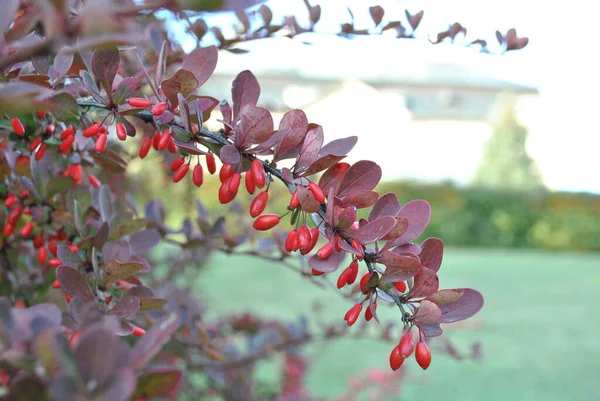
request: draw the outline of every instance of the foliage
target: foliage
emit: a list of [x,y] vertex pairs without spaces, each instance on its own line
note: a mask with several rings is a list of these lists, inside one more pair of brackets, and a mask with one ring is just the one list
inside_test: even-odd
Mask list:
[[[377,323],[376,303],[389,303],[398,310],[403,329],[381,326],[381,338],[394,343],[402,333],[419,342],[442,334],[441,324],[467,319],[483,307],[483,298],[477,291],[465,288],[440,290],[437,272],[441,266],[444,243],[435,237],[416,242],[429,223],[431,208],[424,199],[401,204],[396,195],[375,193],[382,171],[374,161],[360,161],[352,165],[342,161],[356,143],[355,136],[326,143],[322,126],[309,122],[302,110],[290,110],[277,128],[269,111],[257,106],[261,87],[251,71],[242,71],[232,83],[232,104],[197,92],[214,71],[219,54],[215,46],[199,47],[186,56],[169,40],[143,42],[146,13],[169,3],[46,1],[35,2],[7,0],[0,24],[4,39],[0,45],[0,111],[0,168],[3,230],[0,239],[0,358],[4,399],[87,400],[173,399],[179,395],[232,400],[265,398],[280,399],[311,399],[301,380],[306,367],[298,347],[314,339],[333,340],[346,331],[339,322],[321,323],[315,330],[304,317],[292,322],[271,321],[254,315],[228,315],[205,319],[206,306],[185,288],[174,285],[190,266],[203,263],[211,252],[241,253],[295,267],[322,286],[322,274],[331,274],[350,261],[337,285],[351,288],[339,293],[356,303],[344,318],[352,326],[363,308]],[[216,197],[225,205],[236,199],[244,175],[244,189],[261,200],[252,206],[253,224],[238,224],[238,233],[229,233],[224,217],[208,217],[201,202],[196,200],[197,219],[186,218],[176,229],[165,221],[171,205],[153,199],[146,202],[141,212],[123,180],[130,160],[145,159],[150,151],[170,161],[174,184],[186,178],[193,165],[192,183],[202,187],[205,168],[211,175],[216,173],[215,157],[221,160],[219,193],[201,195]],[[252,380],[256,362],[278,351],[285,355],[282,386],[265,396]],[[286,212],[264,214],[269,190],[279,184],[288,189],[289,202]],[[158,247],[175,247],[178,261],[169,265],[168,278],[159,279],[152,270],[161,257],[151,254]],[[222,128],[214,133],[202,126],[217,105],[222,116]],[[407,360],[414,349],[395,345],[391,353]],[[418,360],[423,369],[430,365],[421,343]],[[280,230],[289,217],[292,231]],[[272,232],[270,236],[257,236],[256,230]],[[140,150],[130,154],[132,141]],[[358,219],[358,209],[369,213]]]

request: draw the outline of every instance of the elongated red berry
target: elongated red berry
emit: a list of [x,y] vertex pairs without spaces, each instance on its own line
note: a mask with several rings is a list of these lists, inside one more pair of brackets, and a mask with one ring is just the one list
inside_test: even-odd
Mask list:
[[31,152],[35,151],[42,141],[42,137],[40,136],[36,136],[38,137],[33,138],[30,143],[29,145],[29,149]]
[[167,150],[171,153],[175,154],[177,152],[177,148],[173,140],[168,141]]
[[62,263],[59,258],[54,258],[50,260],[48,264],[49,264],[50,267],[55,268],[56,268],[62,264]]
[[403,358],[408,358],[412,353],[414,349],[414,343],[412,335],[411,335],[409,331],[402,336],[400,341],[398,345],[398,347]]
[[355,304],[352,308],[351,307],[345,315],[343,319],[347,322],[348,326],[350,326],[354,324],[360,315],[360,314],[362,310],[362,304]]
[[157,145],[158,150],[162,150],[166,149],[169,144],[171,140],[171,134],[169,129],[165,129],[163,132]]
[[193,170],[192,179],[195,186],[200,187],[203,183],[203,170],[202,165],[198,163],[194,168]]
[[151,106],[152,102],[150,100],[143,98],[135,97],[133,98],[129,98],[127,101],[130,106],[137,108],[146,108]]
[[57,255],[57,249],[56,241],[53,239],[48,242],[48,248],[54,257],[58,256]]
[[241,181],[241,174],[239,173],[234,173],[231,177],[229,181],[228,188],[228,192],[237,195]]
[[285,248],[287,252],[291,252],[296,250],[297,244],[297,230],[293,230],[288,233],[285,243]]
[[393,284],[396,289],[400,292],[402,293],[406,291],[406,283],[402,281],[398,282],[394,282]]
[[253,177],[255,183],[259,188],[264,186],[266,183],[266,175],[264,167],[262,163],[259,159],[256,159],[252,161],[251,166],[251,170]]
[[300,206],[299,195],[297,190],[295,190],[291,197],[289,205],[289,209],[291,210],[295,209]]
[[420,367],[425,370],[430,366],[431,360],[431,352],[429,348],[425,342],[419,341],[417,344],[415,354],[415,358]]
[[100,153],[104,152],[108,138],[107,134],[105,133],[104,133],[100,135],[96,141],[95,146],[95,151],[99,153]]
[[72,297],[67,293],[65,293],[65,301],[68,303],[70,303],[72,299]]
[[370,291],[370,287],[368,287],[368,285],[371,279],[372,275],[372,273],[367,273],[361,278],[360,283],[360,288],[363,293],[366,293]]
[[374,317],[372,309],[376,309],[375,310],[377,309],[377,303],[373,303],[371,309],[370,305],[369,308],[368,306],[365,312],[365,317],[366,321],[370,321]]
[[99,133],[100,131],[101,125],[98,121],[87,128],[83,131],[83,136],[86,137],[92,137]]
[[64,155],[70,153],[72,145],[75,140],[75,136],[73,135],[68,135],[64,140],[59,147],[59,152]]
[[245,174],[245,186],[248,193],[252,195],[255,191],[256,187],[256,185],[254,181],[252,173],[248,170]]
[[19,136],[23,136],[25,133],[25,129],[23,124],[19,118],[15,117],[11,119],[11,124],[15,133]]
[[307,249],[301,250],[301,255],[305,255],[311,252],[315,247],[318,241],[320,233],[318,229],[314,227],[310,230],[311,240],[311,241]]
[[33,224],[30,222],[28,222],[23,225],[23,226],[20,233],[22,237],[28,237],[31,233],[33,230]]
[[216,165],[215,158],[213,153],[208,153],[206,156],[207,169],[211,175],[215,173],[216,171]]
[[267,191],[263,191],[254,198],[251,203],[249,209],[250,215],[254,218],[258,216],[263,212],[267,205],[269,199],[269,195]]
[[219,178],[222,184],[224,182],[231,177],[234,173],[234,166],[230,164],[224,163],[226,164],[223,164],[219,172]]
[[179,157],[173,161],[170,167],[171,172],[172,171],[175,171],[179,169],[185,162],[185,158],[183,157]]
[[20,205],[16,205],[11,211],[8,216],[7,218],[7,222],[15,226],[21,217],[23,211],[23,207]]
[[253,226],[256,230],[263,231],[269,230],[274,227],[279,223],[280,219],[279,215],[273,214],[267,214],[260,216],[254,221]]
[[35,154],[35,160],[39,161],[40,160],[43,158],[47,150],[47,145],[46,143],[42,143]]
[[37,113],[36,114],[39,119],[41,119],[45,118],[46,114],[47,111],[45,110],[39,110],[35,112]]
[[81,182],[82,181],[83,169],[80,163],[75,165],[73,165],[73,168],[71,176],[77,185],[79,185]]
[[190,168],[189,164],[185,164],[181,166],[180,166],[173,176],[173,182],[177,183],[178,182],[182,180],[188,172]]
[[390,365],[391,369],[395,371],[399,369],[402,365],[404,363],[404,359],[401,355],[400,351],[398,347],[394,347],[390,355]]
[[139,337],[141,337],[145,335],[145,330],[141,328],[136,326],[132,326],[133,330],[133,335]]
[[309,182],[309,188],[313,195],[317,201],[317,202],[322,203],[325,201],[325,195],[323,191],[319,186],[319,185],[313,182]]
[[[81,334],[81,329],[77,329],[79,330],[74,331],[70,337],[69,341],[69,345],[71,349],[73,349],[77,346],[79,338]],[[70,302],[70,300],[69,300],[66,302]]]
[[97,177],[91,174],[88,174],[88,179],[91,185],[96,188],[99,188],[101,184]]
[[119,121],[116,125],[115,129],[117,138],[122,141],[124,141],[127,137],[127,133],[126,128],[124,124],[120,122]]
[[311,273],[314,276],[320,276],[326,273],[324,273],[324,272],[316,270],[317,269],[312,268]]
[[6,222],[3,227],[3,233],[4,237],[8,237],[9,236],[13,233],[15,229],[15,225],[8,222]]
[[352,239],[351,244],[352,246],[357,252],[356,256],[359,260],[363,260],[364,258],[364,250],[362,246],[356,239]]
[[321,259],[326,259],[332,254],[333,250],[333,245],[329,242],[325,244],[317,251],[316,256]]
[[147,137],[143,139],[140,149],[139,153],[139,157],[142,159],[146,157],[148,155],[149,151],[152,146],[152,140]]
[[60,138],[60,139],[64,140],[65,139],[69,136],[73,135],[76,131],[74,127],[73,126],[69,126],[61,133]]
[[340,289],[344,287],[347,284],[349,275],[351,274],[351,271],[349,267],[345,269],[344,269],[338,278],[337,283],[337,288]]
[[351,285],[352,284],[354,283],[356,279],[358,274],[359,268],[358,262],[354,261],[353,262],[352,261],[348,267],[349,268],[350,272],[348,276],[347,284]]
[[56,289],[60,289],[61,287],[60,281],[56,280],[52,283],[52,288]]
[[45,247],[40,247],[39,249],[38,247],[37,257],[40,264],[46,264],[47,252]]
[[165,111],[167,107],[167,103],[165,102],[161,102],[152,106],[152,109],[151,109],[154,116],[158,116],[162,115]]
[[159,132],[155,132],[153,135],[152,140],[152,146],[153,146],[155,150],[159,150],[159,143],[161,138],[161,134]]
[[229,203],[230,202],[235,198],[237,194],[235,193],[229,192],[229,186],[231,178],[231,177],[226,180],[226,181],[222,183],[219,189],[218,196],[220,203],[225,204]]
[[42,235],[38,235],[34,237],[33,244],[34,248],[36,249],[44,245],[44,238]]
[[15,195],[11,193],[10,192],[4,202],[4,204],[5,206],[10,208],[11,207],[18,202],[18,197]]
[[302,225],[298,230],[298,248],[301,252],[304,255],[303,251],[306,251],[310,246],[312,240],[312,236],[310,230],[307,225]]

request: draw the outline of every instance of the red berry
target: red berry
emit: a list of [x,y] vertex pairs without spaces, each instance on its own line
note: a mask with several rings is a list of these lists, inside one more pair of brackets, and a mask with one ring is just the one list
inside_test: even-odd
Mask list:
[[147,156],[149,151],[152,146],[152,140],[147,137],[143,139],[140,149],[139,153],[139,157],[142,159],[146,157]]
[[44,238],[42,235],[38,235],[34,238],[33,243],[34,248],[39,248],[44,245]]
[[377,303],[373,303],[372,306],[372,307],[373,308],[369,307],[368,306],[365,312],[365,317],[366,321],[370,321],[373,317],[373,316],[372,308],[375,310],[377,309]]
[[310,231],[311,237],[311,241],[309,246],[303,252],[302,249],[300,254],[305,255],[311,252],[315,247],[318,241],[320,233],[318,229],[314,226]]
[[349,276],[351,273],[351,271],[349,267],[345,268],[347,269],[344,269],[338,278],[337,283],[337,288],[340,289],[344,287],[347,284]]
[[404,359],[401,355],[400,351],[398,347],[394,347],[390,355],[390,365],[391,369],[395,371],[399,369],[402,365],[404,361]]
[[67,303],[70,303],[72,298],[69,294],[65,293],[65,299]]
[[5,206],[10,208],[11,207],[18,202],[18,197],[11,193],[11,194],[8,195],[4,202],[4,204]]
[[166,149],[169,144],[171,140],[171,134],[169,129],[165,129],[162,134],[158,142],[157,146],[158,150],[162,150]]
[[402,293],[406,291],[406,283],[402,281],[398,282],[394,282],[393,284],[396,289],[400,292]]
[[414,342],[412,336],[409,331],[402,336],[400,341],[398,345],[398,348],[403,358],[408,358],[412,353],[414,349]]
[[265,209],[269,199],[268,191],[263,191],[254,198],[251,203],[249,209],[250,215],[254,218],[260,215]]
[[62,264],[62,263],[59,259],[55,258],[54,258],[49,261],[49,266],[53,268],[56,268]]
[[23,226],[20,233],[22,237],[28,237],[31,233],[33,230],[33,224],[30,222],[28,222],[23,225]]
[[290,200],[289,207],[290,210],[297,208],[300,204],[298,190],[295,190]]
[[367,293],[370,291],[371,287],[368,287],[369,281],[370,283],[372,276],[376,273],[367,273],[361,278],[359,286],[362,292],[366,294]]
[[39,249],[38,247],[37,257],[40,264],[46,264],[47,252],[45,247],[40,247]]
[[314,276],[320,276],[326,273],[316,270],[314,268],[311,270],[311,274]]
[[165,111],[167,107],[167,103],[165,102],[161,102],[152,106],[152,112],[154,116],[158,116],[162,115]]
[[55,125],[53,124],[48,124],[46,127],[46,132],[51,135],[54,133],[55,129]]
[[41,119],[45,118],[46,114],[46,110],[40,110],[36,111],[36,114],[39,119]]
[[15,117],[11,119],[11,124],[15,133],[19,136],[23,136],[25,133],[25,129],[23,124],[19,118]]
[[153,135],[152,140],[152,146],[153,146],[155,150],[159,150],[158,144],[159,144],[161,138],[161,134],[159,132],[155,132]]
[[430,366],[431,360],[431,352],[429,348],[425,342],[419,341],[417,344],[415,354],[415,358],[420,367],[425,370]]
[[23,207],[20,205],[16,205],[11,211],[8,216],[7,218],[7,222],[15,226],[21,217],[23,211]]
[[63,140],[72,135],[75,133],[75,129],[73,126],[69,126],[61,133],[60,138],[61,139]]
[[71,176],[77,185],[81,183],[83,170],[81,165],[79,164],[75,165],[73,165],[73,168]]
[[256,187],[251,171],[247,171],[245,174],[245,185],[246,189],[249,194],[254,194]]
[[263,231],[269,230],[274,227],[279,223],[280,219],[279,215],[273,214],[267,214],[260,216],[254,221],[253,226],[256,230]]
[[354,261],[353,262],[352,261],[348,267],[349,268],[350,272],[348,276],[347,284],[351,285],[352,284],[354,283],[356,279],[358,274],[359,268],[358,262]]
[[340,236],[336,234],[333,238],[333,244],[336,251],[341,252],[342,250],[342,249],[339,243],[340,243],[341,240],[344,240],[339,238],[341,237]]
[[203,170],[202,165],[198,163],[194,168],[193,171],[192,179],[194,184],[195,185],[199,187],[203,184]]
[[221,204],[226,204],[230,202],[236,197],[237,193],[233,193],[229,192],[229,186],[231,179],[231,177],[222,183],[219,189],[218,197]]
[[362,310],[362,304],[355,304],[352,308],[348,310],[343,319],[347,322],[348,326],[350,326],[354,324],[358,318]]
[[298,230],[298,249],[302,252],[300,253],[305,254],[304,251],[305,251],[309,248],[311,244],[312,238],[311,232],[307,225],[302,225]]
[[57,280],[55,280],[52,284],[52,288],[56,289],[60,289],[61,287],[60,282]]
[[89,127],[84,130],[83,132],[83,136],[86,137],[90,137],[94,136],[99,133],[101,126],[102,125],[98,122],[96,122]]
[[[79,337],[81,333],[81,329],[78,329],[72,334],[69,340],[69,345],[72,349],[76,347]],[[70,302],[70,300],[67,300],[67,302]],[[67,294],[66,297],[68,296]]]
[[182,180],[188,172],[190,168],[189,164],[185,164],[181,166],[180,166],[173,176],[173,182],[177,183],[178,182]]
[[351,244],[353,248],[357,251],[357,255],[356,256],[359,260],[363,260],[364,258],[364,250],[362,246],[356,239],[352,239]]
[[71,251],[71,252],[76,253],[79,251],[79,247],[75,244],[70,244],[68,245]]
[[116,134],[118,139],[122,141],[123,141],[126,139],[127,135],[126,128],[124,124],[120,122],[119,121],[116,125]]
[[317,202],[322,203],[325,201],[325,195],[322,189],[316,183],[312,182],[309,183],[309,188],[313,195],[317,201]]
[[266,183],[266,175],[264,167],[262,163],[259,159],[256,159],[252,161],[251,166],[251,172],[255,183],[259,188],[264,186]]
[[177,148],[172,139],[168,144],[167,147],[167,149],[170,153],[174,153],[173,154],[177,152]]
[[45,154],[47,149],[47,145],[46,143],[42,143],[35,155],[35,160],[39,161],[40,160],[42,159]]
[[100,135],[96,141],[95,146],[95,151],[99,153],[101,153],[105,150],[108,137],[109,136],[105,133],[104,133]]
[[223,183],[234,174],[234,166],[230,164],[223,164],[219,172],[219,178],[221,182],[222,183]]
[[216,167],[215,158],[213,153],[210,153],[206,155],[207,168],[208,170],[211,175],[215,173],[216,171]]
[[127,101],[129,105],[135,108],[146,108],[151,106],[151,101],[147,99],[134,97],[135,98],[129,98]]
[[14,232],[15,228],[16,227],[12,224],[8,222],[6,222],[3,227],[3,233],[4,237],[8,237],[9,236]]
[[57,246],[55,240],[50,240],[52,241],[48,242],[48,248],[52,254],[52,255],[56,257],[57,255]]
[[145,335],[145,330],[139,327],[135,326],[132,325],[133,331],[133,333],[132,333],[134,336],[141,337]]
[[91,174],[88,174],[88,179],[91,185],[96,188],[99,188],[101,184],[97,177]]
[[332,254],[333,250],[333,245],[329,242],[325,244],[317,251],[316,256],[321,259],[326,259]]
[[230,193],[237,195],[241,181],[241,174],[239,173],[235,173],[230,177],[229,182],[227,189]]
[[179,157],[173,161],[170,167],[171,172],[172,171],[175,171],[179,169],[185,162],[185,158],[183,157]]
[[72,145],[75,140],[75,136],[73,135],[68,135],[64,140],[59,147],[59,152],[64,155],[69,153],[71,151],[71,147]]
[[30,143],[29,146],[29,150],[32,152],[40,145],[42,141],[42,137],[40,136],[36,136],[38,137],[33,138]]
[[285,243],[285,248],[287,252],[291,252],[296,250],[297,248],[297,239],[298,235],[297,230],[293,230],[288,233]]

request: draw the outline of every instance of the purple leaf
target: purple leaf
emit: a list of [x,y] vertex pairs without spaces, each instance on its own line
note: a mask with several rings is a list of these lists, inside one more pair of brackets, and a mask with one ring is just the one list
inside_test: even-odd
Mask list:
[[139,90],[140,86],[136,79],[129,77],[125,77],[119,84],[116,89],[113,100],[116,105],[122,104],[137,91]]
[[125,262],[129,261],[132,255],[132,250],[129,242],[121,241],[109,241],[111,242],[106,242],[102,248],[102,256],[104,261],[107,261],[113,259],[120,262]]
[[102,282],[103,285],[106,285],[112,282],[130,277],[141,270],[144,264],[137,262],[129,262],[121,263],[113,259],[111,259],[103,265],[104,274]]
[[347,206],[349,207],[341,208],[335,205],[334,210],[335,210],[334,217],[334,227],[341,229],[346,229],[350,227],[356,220],[357,216],[356,207],[352,206]]
[[318,159],[305,171],[300,175],[305,177],[310,176],[327,169],[334,165],[343,159],[344,159],[344,156],[338,156],[328,155]]
[[375,242],[386,235],[396,224],[396,220],[390,216],[385,216],[370,222],[356,230],[350,230],[350,236],[355,239],[363,245]]
[[115,316],[120,319],[130,317],[136,314],[140,309],[141,302],[138,298],[134,296],[128,295],[121,299],[107,314]]
[[201,47],[197,48],[189,54],[187,56],[182,64],[182,68],[193,73],[197,81],[197,86],[200,86],[208,80],[213,73],[216,67],[218,59],[218,50],[215,45],[207,47]]
[[381,168],[375,163],[371,161],[359,161],[350,167],[350,168],[346,173],[340,185],[338,196],[342,197],[358,191],[371,190],[377,185],[382,176]]
[[181,94],[186,99],[198,86],[198,82],[193,73],[184,69],[179,69],[171,78],[167,79],[162,82],[162,89],[164,94],[167,98],[173,108],[178,105],[178,101],[177,94]]
[[404,217],[408,219],[409,223],[407,231],[400,237],[393,242],[395,246],[404,244],[413,240],[422,234],[429,222],[431,214],[431,208],[428,202],[423,200],[413,200],[404,205],[400,210],[397,216],[400,217]]
[[419,298],[423,298],[433,294],[439,289],[439,279],[436,272],[424,266],[422,266],[414,277],[414,283],[409,295],[410,299]]
[[417,273],[421,266],[419,260],[410,256],[396,254],[390,251],[382,251],[377,262],[386,266],[386,270],[382,277],[383,282],[393,283],[394,282],[404,281],[412,277]]
[[394,193],[386,193],[380,197],[374,205],[368,216],[368,221],[374,220],[382,216],[396,216],[400,209],[400,204],[397,197]]
[[440,307],[434,303],[427,300],[422,300],[413,318],[415,321],[424,324],[436,324],[440,323],[440,319],[442,316],[442,311]]
[[341,261],[341,257],[342,253],[334,250],[328,258],[322,259],[316,256],[316,254],[310,257],[308,262],[310,267],[318,271],[326,273],[335,272],[338,268]]
[[85,278],[74,268],[67,266],[59,266],[56,270],[56,276],[59,282],[66,293],[73,297],[80,296],[87,301],[91,301],[93,297],[87,282]]
[[53,67],[56,74],[56,82],[59,83],[69,70],[73,62],[74,56],[72,49],[68,46],[64,46],[59,50],[54,59]]
[[184,127],[186,132],[184,135],[188,138],[186,134],[192,131],[190,115],[190,111],[188,103],[185,98],[181,93],[177,93],[177,103],[179,107],[179,111],[180,117],[183,123],[183,127]]
[[294,109],[287,112],[283,116],[279,125],[279,130],[288,129],[290,130],[288,132],[276,147],[274,160],[278,161],[280,156],[284,154],[302,142],[308,131],[308,120],[305,113],[301,110]]
[[179,368],[165,367],[157,367],[140,375],[137,381],[136,389],[131,399],[149,399],[157,397],[166,396],[178,386],[182,377],[182,372]]
[[422,265],[425,266],[435,272],[437,272],[440,268],[442,263],[443,253],[443,241],[438,238],[426,238],[421,245],[421,252],[419,255]]
[[381,239],[386,241],[391,240],[397,238],[403,234],[407,230],[408,226],[408,220],[405,218],[396,217],[396,224],[392,230],[384,237]]
[[57,246],[57,256],[59,260],[60,260],[62,264],[76,268],[84,261],[78,254],[73,253],[71,249],[65,244],[61,244]]
[[280,130],[271,136],[268,140],[261,143],[249,150],[249,153],[261,154],[265,155],[273,153],[272,149],[290,130],[286,128],[287,129]]
[[223,163],[231,164],[232,165],[236,165],[241,162],[241,154],[239,150],[233,145],[225,145],[220,149],[220,153],[219,157]]
[[105,387],[104,391],[94,398],[95,401],[126,401],[130,400],[136,385],[136,379],[132,370],[128,369],[120,369],[115,372],[112,378]]
[[97,323],[83,330],[77,342],[74,354],[79,373],[86,383],[95,382],[95,386],[102,386],[109,379],[113,376],[118,368],[119,351],[120,351],[119,340],[117,336],[101,323]]
[[98,49],[93,52],[92,59],[92,71],[110,99],[112,99],[112,85],[119,66],[120,59],[118,50],[116,46],[110,46]]
[[272,12],[269,7],[264,4],[262,4],[258,10],[262,17],[263,18],[265,27],[269,27],[271,23],[273,16]]
[[231,124],[232,122],[232,109],[228,102],[226,100],[222,100],[220,103],[220,110],[223,117],[223,121],[227,124]]
[[322,127],[318,126],[316,128],[310,129],[306,135],[296,162],[296,171],[303,171],[307,169],[315,162],[317,158],[324,140],[324,136]]
[[440,335],[443,334],[443,330],[441,328],[439,323],[435,324],[422,324],[417,322],[416,324],[426,337],[435,337]]
[[166,40],[164,40],[161,46],[161,48],[157,62],[156,66],[155,79],[156,86],[159,87],[162,81],[162,79],[166,70],[166,65],[168,54],[168,44]]
[[187,143],[179,141],[175,139],[173,139],[173,143],[179,148],[192,155],[204,155],[208,153],[206,152],[201,150],[196,147],[194,142]]
[[[442,311],[441,323],[451,323],[467,319],[474,315],[483,307],[484,301],[483,296],[478,291],[468,288],[458,288],[460,289],[447,290],[443,290],[427,298],[439,305]],[[438,303],[439,302],[440,295],[436,295],[443,291],[453,291],[462,293],[460,297],[456,301],[447,303]]]
[[343,205],[345,206],[352,205],[359,209],[367,208],[375,204],[378,198],[378,193],[373,191],[366,190],[364,191],[353,192],[348,195],[343,197]]
[[81,323],[90,315],[90,312],[100,312],[100,311],[95,301],[91,300],[86,301],[83,297],[79,296],[73,296],[69,304],[69,312],[71,316],[76,322]]
[[235,123],[241,118],[240,113],[243,107],[249,104],[256,105],[260,94],[260,86],[255,76],[250,71],[246,70],[238,74],[232,84],[233,115],[234,116],[233,123]]
[[249,104],[244,106],[241,112],[241,117],[240,132],[236,133],[235,143],[238,148],[246,146],[250,144],[257,143],[259,144],[269,139],[274,134],[274,125],[272,117],[269,110]]
[[20,2],[19,0],[8,0],[3,3],[3,11],[0,15],[0,35],[3,36],[4,32],[8,29],[16,14],[19,8]]
[[318,184],[325,193],[329,193],[330,189],[333,189],[334,195],[338,193],[338,189],[346,173],[351,166],[347,163],[338,163],[327,170],[323,174],[320,179]]
[[129,360],[129,367],[136,370],[144,366],[152,357],[158,353],[165,343],[166,344],[171,339],[173,334],[179,326],[179,318],[177,314],[172,313],[165,319],[159,322],[156,322],[136,344],[132,350]]
[[205,122],[210,118],[212,110],[219,104],[218,100],[212,97],[206,96],[194,96],[189,96],[189,107],[190,113],[192,120],[197,119],[198,110],[199,108],[202,115],[202,121]]
[[348,153],[355,145],[357,141],[356,135],[351,137],[335,140],[322,147],[319,153],[319,156],[315,162],[301,175],[305,176],[309,176],[329,168],[344,158],[345,158]]
[[369,8],[370,15],[374,22],[377,27],[381,22],[383,18],[384,14],[384,9],[380,6],[376,5],[378,6],[373,6]]
[[307,188],[303,186],[297,186],[298,193],[301,207],[303,211],[309,213],[313,213],[317,212],[320,208],[320,204],[316,200],[314,196],[311,191]]
[[424,14],[424,10],[423,12],[422,10],[417,13],[413,15],[412,15],[406,10],[405,9],[406,16],[411,27],[413,31],[416,30],[419,25]]
[[130,236],[129,243],[133,253],[138,254],[142,252],[150,249],[156,246],[161,241],[161,236],[157,229],[146,229],[133,234]]

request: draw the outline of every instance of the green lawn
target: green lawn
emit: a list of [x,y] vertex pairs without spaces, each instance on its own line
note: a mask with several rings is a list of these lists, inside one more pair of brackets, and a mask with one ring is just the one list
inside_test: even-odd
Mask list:
[[[484,360],[480,362],[467,361],[459,362],[445,356],[433,357],[432,367],[426,373],[415,367],[414,361],[410,361],[407,379],[400,400],[491,401],[569,401],[600,400],[600,314],[598,298],[600,286],[600,255],[593,255],[512,250],[481,250],[449,249],[446,253],[440,277],[443,288],[472,287],[482,292],[487,300],[483,310],[465,326],[457,328],[447,327],[446,334],[463,350],[473,341],[483,341]],[[215,258],[197,282],[199,294],[207,300],[214,312],[238,312],[250,309],[272,316],[291,318],[309,312],[311,303],[316,300],[324,304],[324,316],[340,320],[350,305],[331,290],[320,289],[290,270],[278,265],[245,258],[228,258],[221,256]],[[307,349],[314,363],[308,380],[314,393],[331,399],[345,388],[348,378],[370,367],[386,367],[390,345],[364,340],[345,340],[338,343],[316,344]],[[383,321],[398,317],[391,309],[386,313],[380,308]]]

